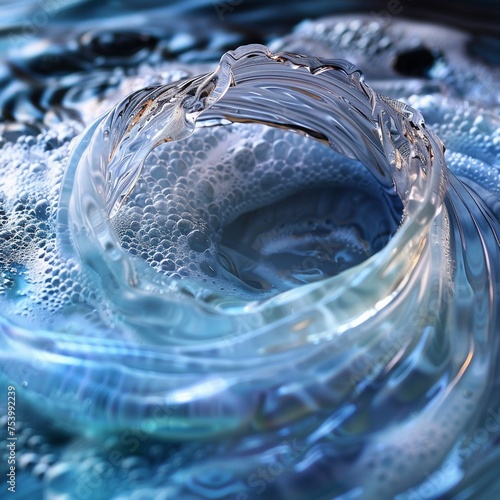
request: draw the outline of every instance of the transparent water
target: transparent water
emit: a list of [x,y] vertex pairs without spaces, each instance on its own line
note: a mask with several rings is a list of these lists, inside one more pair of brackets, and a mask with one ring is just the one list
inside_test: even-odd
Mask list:
[[[499,129],[498,67],[494,57],[495,38],[480,9],[475,18],[483,36],[374,13],[303,22],[289,35],[270,37],[263,28],[252,40],[220,19],[220,9],[210,5],[218,19],[198,25],[208,6],[193,7],[188,22],[166,36],[156,10],[137,15],[132,4],[117,13],[96,9],[93,27],[75,21],[80,6],[54,11],[52,22],[9,51],[2,91],[1,290],[2,378],[17,388],[19,423],[17,493],[49,498],[297,498],[491,498],[499,488],[497,477],[500,422],[498,393]],[[258,4],[225,13],[248,19],[272,16]],[[125,15],[132,23],[129,31],[115,34]],[[274,25],[284,33],[291,29],[283,19]],[[299,6],[294,4],[289,17],[301,17]],[[242,44],[250,41],[265,41],[269,46]],[[161,12],[178,12],[175,3]]]

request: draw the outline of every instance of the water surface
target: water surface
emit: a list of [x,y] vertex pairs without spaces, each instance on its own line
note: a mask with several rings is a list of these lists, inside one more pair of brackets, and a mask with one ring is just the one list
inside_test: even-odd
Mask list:
[[[12,22],[2,82],[1,225],[2,374],[18,389],[18,492],[53,498],[491,498],[497,490],[499,415],[498,387],[499,99],[495,33],[483,13],[447,17],[448,26],[434,26],[396,16],[344,15],[290,26],[304,16],[298,4],[270,28],[242,30],[274,15],[260,4],[235,6],[222,20],[213,5],[188,6],[173,28],[168,14],[181,6],[164,7],[165,22],[154,4],[139,15],[132,3],[118,13],[94,5],[85,21],[75,20],[86,4],[46,7],[47,22],[35,27],[33,5],[19,5],[25,20]],[[221,54],[249,42],[266,42],[271,50],[256,45]],[[20,39],[30,21],[37,30]],[[132,22],[124,32],[122,15]],[[282,51],[312,55],[303,58]]]

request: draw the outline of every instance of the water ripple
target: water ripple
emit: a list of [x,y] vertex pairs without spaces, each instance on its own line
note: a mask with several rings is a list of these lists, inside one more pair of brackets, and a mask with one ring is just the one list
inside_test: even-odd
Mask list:
[[[369,86],[357,65],[344,60],[271,51],[262,45],[247,45],[223,54],[217,69],[174,82],[151,85],[127,95],[80,133],[78,121],[57,124],[34,140],[24,136],[2,147],[6,176],[1,193],[2,301],[0,369],[3,375],[43,417],[57,422],[71,440],[45,475],[47,498],[298,498],[434,498],[470,487],[479,489],[498,458],[494,443],[498,436],[498,367],[500,228],[498,194],[498,116],[473,100],[449,112],[458,101],[452,94],[445,100],[424,82],[427,73],[408,85],[410,101],[430,113],[426,123],[417,108],[383,95]],[[328,20],[297,28],[319,36],[299,39],[328,53],[331,33]],[[9,193],[11,181],[36,186],[36,191]],[[437,133],[446,139],[449,155]]]

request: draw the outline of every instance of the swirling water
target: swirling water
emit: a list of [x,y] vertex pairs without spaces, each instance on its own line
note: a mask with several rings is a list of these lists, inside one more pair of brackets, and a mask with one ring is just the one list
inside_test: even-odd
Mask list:
[[498,489],[500,418],[498,351],[500,100],[493,36],[482,38],[453,29],[371,14],[302,22],[291,34],[270,40],[270,48],[248,45],[206,64],[217,52],[250,40],[219,24],[221,44],[199,42],[204,33],[162,33],[162,23],[144,15],[125,33],[116,31],[120,21],[73,32],[62,22],[51,35],[43,31],[10,60],[2,95],[3,128],[1,195],[1,371],[6,383],[16,385],[19,401],[18,492],[53,498],[300,498],[493,498]]

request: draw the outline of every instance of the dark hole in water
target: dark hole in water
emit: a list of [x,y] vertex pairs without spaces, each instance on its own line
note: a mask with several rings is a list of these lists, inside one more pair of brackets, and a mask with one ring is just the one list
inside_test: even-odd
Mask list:
[[396,196],[389,196],[380,190],[366,191],[352,186],[338,186],[304,190],[279,201],[242,215],[225,228],[222,235],[219,258],[222,266],[242,282],[256,290],[274,290],[278,292],[333,276],[359,264],[383,248],[398,228],[403,210],[401,200]]
[[153,36],[146,33],[141,33],[130,31],[104,31],[102,32],[89,35],[86,44],[95,56],[114,57],[129,57],[134,55],[143,49],[151,50],[157,45],[157,39]]
[[440,59],[441,55],[436,51],[423,46],[400,52],[397,56],[393,64],[394,69],[401,75],[411,77],[428,78],[431,70],[437,61]]

